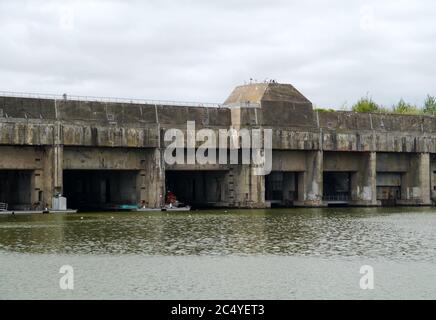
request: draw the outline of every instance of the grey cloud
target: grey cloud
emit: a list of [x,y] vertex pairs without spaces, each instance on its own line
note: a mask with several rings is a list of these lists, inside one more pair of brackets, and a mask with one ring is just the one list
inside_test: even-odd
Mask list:
[[[436,7],[432,0],[415,3],[403,0],[373,1],[262,1],[258,0],[226,1],[197,1],[193,0],[171,1],[82,1],[0,1],[0,40],[2,44],[0,52],[0,90],[60,93],[68,92],[73,94],[222,102],[234,87],[252,77],[261,81],[267,78],[292,83],[318,106],[339,107],[345,102],[351,103],[368,92],[381,103],[390,105],[401,97],[419,104],[427,93],[435,94],[435,47],[436,23],[432,13]],[[368,24],[365,15],[371,13]]]

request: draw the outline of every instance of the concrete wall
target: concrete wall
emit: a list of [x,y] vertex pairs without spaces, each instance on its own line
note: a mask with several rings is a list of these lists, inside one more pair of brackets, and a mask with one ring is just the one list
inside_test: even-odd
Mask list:
[[196,129],[207,128],[214,129],[218,138],[218,129],[241,128],[272,129],[273,157],[272,170],[282,172],[292,173],[298,187],[298,200],[295,205],[323,206],[323,173],[331,171],[351,172],[352,198],[350,204],[359,205],[378,205],[376,200],[377,174],[390,173],[401,173],[402,205],[428,205],[431,197],[436,198],[435,182],[436,160],[436,118],[428,116],[396,115],[371,113],[337,112],[318,112],[313,110],[311,102],[291,85],[273,84],[256,84],[237,87],[221,108],[149,104],[0,97],[0,169],[31,170],[31,202],[36,201],[42,190],[44,203],[50,203],[52,194],[63,191],[63,170],[132,170],[136,172],[136,198],[147,202],[148,206],[159,206],[162,202],[165,186],[165,170],[184,171],[224,171],[224,182],[227,192],[226,204],[237,207],[261,207],[269,205],[265,202],[265,177],[255,175],[255,165],[245,165],[179,164],[168,166],[163,162],[163,150],[170,142],[162,141],[166,129],[180,128],[186,137],[186,121],[195,121]]
[[436,204],[436,155],[432,155],[431,158],[431,167],[430,171],[431,177],[431,198],[434,204]]
[[[24,187],[29,188],[30,196],[30,200],[25,209],[30,209],[32,205],[36,204],[39,200],[41,191],[42,198],[39,204],[34,206],[37,208],[41,208],[51,203],[51,199],[56,188],[55,178],[55,168],[56,168],[53,148],[51,148],[44,146],[35,147],[25,146],[0,146],[0,170],[24,170],[29,171],[31,175],[30,181],[30,186],[20,186],[19,189]],[[19,190],[15,190],[15,192],[19,192]]]
[[63,170],[116,170],[133,171],[137,172],[137,177],[130,189],[135,188],[137,194],[135,198],[138,199],[138,203],[142,201],[152,207],[160,207],[164,194],[164,179],[160,153],[158,149],[152,148],[137,149],[129,148],[100,148],[64,147]]
[[63,170],[70,170],[72,169],[77,170],[146,170],[149,165],[150,156],[154,153],[154,149],[150,148],[148,149],[118,148],[104,148],[70,147],[64,147],[63,162]]

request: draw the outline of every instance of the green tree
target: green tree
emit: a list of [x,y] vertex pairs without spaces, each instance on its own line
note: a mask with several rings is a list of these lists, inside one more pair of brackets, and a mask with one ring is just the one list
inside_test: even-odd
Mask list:
[[335,110],[331,108],[325,108],[319,107],[315,107],[314,110],[320,112],[334,112]]
[[424,103],[424,106],[423,111],[425,114],[436,115],[436,97],[428,95]]
[[357,112],[379,112],[380,110],[380,106],[376,103],[373,101],[371,97],[366,96],[359,99],[352,107],[352,111]]
[[420,113],[420,109],[414,105],[411,104],[404,101],[404,99],[400,99],[400,100],[397,104],[393,106],[393,111],[394,113],[405,114],[418,114]]

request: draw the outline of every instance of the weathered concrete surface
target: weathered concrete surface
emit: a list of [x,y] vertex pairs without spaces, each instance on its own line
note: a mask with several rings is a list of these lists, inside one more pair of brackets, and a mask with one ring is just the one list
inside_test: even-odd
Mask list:
[[431,166],[430,170],[431,178],[431,198],[434,204],[435,203],[436,205],[436,155],[432,155],[430,160],[431,162],[430,166]]
[[162,205],[165,195],[165,184],[164,163],[162,157],[162,153],[160,149],[154,149],[149,152],[146,155],[145,161],[141,165],[146,167],[139,172],[137,183],[138,199],[144,203],[148,207],[153,208],[157,208]]
[[[42,208],[47,204],[51,204],[51,199],[56,189],[55,176],[55,169],[54,148],[43,146],[38,147],[22,146],[0,146],[0,171],[6,171],[15,170],[21,172],[30,172],[31,177],[29,189],[29,201],[18,209],[30,210],[35,203],[40,202],[38,207]],[[27,186],[18,186],[20,189]],[[1,188],[5,188],[4,184]]]
[[265,181],[263,176],[259,176],[254,174],[255,167],[251,165],[238,165],[231,168],[229,175],[230,182],[231,187],[230,192],[232,194],[229,203],[230,207],[258,208],[262,208],[266,206],[265,201]]
[[272,154],[272,161],[273,159],[272,167],[272,171],[291,172],[303,172],[307,170],[307,163],[306,159],[308,155],[308,153],[304,151],[292,151],[274,150]]
[[37,146],[44,145],[52,145],[54,142],[53,138],[54,134],[54,123],[45,121],[34,120],[28,121],[21,119],[5,120],[4,118],[0,118],[0,145],[33,145]]
[[147,126],[142,128],[134,127],[102,126],[98,125],[75,124],[73,125],[65,124],[61,126],[62,134],[63,144],[69,146],[83,146],[106,147],[121,147],[144,148],[149,148],[158,147],[159,143],[158,138],[158,131],[156,126],[152,127]]
[[374,152],[369,152],[362,155],[358,161],[359,167],[357,171],[352,174],[351,185],[351,195],[352,193],[351,203],[352,205],[361,206],[376,206],[380,204],[377,198],[376,180],[377,174],[376,168],[377,154]]
[[155,149],[150,148],[146,149],[126,148],[107,148],[71,147],[64,147],[63,164],[63,169],[68,170],[145,170],[152,159],[151,155],[155,153]]
[[[239,207],[263,207],[269,205],[265,200],[265,177],[254,175],[255,167],[251,165],[178,164],[166,166],[163,160],[163,151],[170,143],[162,140],[167,129],[178,128],[186,135],[186,121],[195,121],[196,129],[209,128],[215,130],[217,138],[220,129],[273,129],[273,171],[286,173],[283,185],[284,203],[291,192],[297,192],[297,199],[292,205],[321,206],[327,204],[323,200],[323,172],[350,172],[351,182],[350,205],[379,205],[377,182],[389,184],[389,179],[398,177],[402,196],[396,203],[407,205],[427,205],[436,200],[436,117],[346,112],[318,112],[313,110],[311,102],[291,85],[272,83],[237,86],[221,108],[129,103],[0,97],[0,170],[29,170],[31,174],[30,185],[31,203],[51,203],[51,197],[57,192],[63,192],[63,170],[123,170],[136,172],[135,186],[127,186],[136,192],[136,199],[152,207],[159,206],[165,193],[165,170],[186,172],[195,171],[219,172],[224,196],[219,202],[223,205]],[[202,143],[196,142],[196,148]]]
[[318,112],[320,127],[323,134],[323,150],[364,151],[391,152],[436,152],[436,118],[428,116],[403,115],[368,113],[342,112]]
[[289,84],[269,83],[256,83],[248,85],[237,86],[224,103],[226,105],[244,103],[250,102],[251,103],[258,103],[266,101],[274,101],[311,104],[309,100],[299,92],[296,88]]
[[410,156],[409,169],[402,177],[402,186],[401,193],[402,197],[398,204],[407,205],[431,205],[430,178],[430,155],[427,153],[418,153]]
[[305,161],[306,163],[306,169],[304,172],[300,172],[298,176],[298,200],[294,204],[297,206],[323,206],[323,151],[314,151],[312,152],[307,152]]
[[323,168],[324,172],[349,172],[351,176],[351,195],[350,204],[361,206],[369,206],[378,204],[376,196],[376,152],[366,152],[362,153],[354,152],[324,152],[324,164]]

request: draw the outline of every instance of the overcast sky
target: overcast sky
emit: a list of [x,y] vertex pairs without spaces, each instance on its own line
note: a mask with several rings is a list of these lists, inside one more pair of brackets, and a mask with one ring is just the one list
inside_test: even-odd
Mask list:
[[223,102],[236,85],[243,84],[251,78],[261,81],[272,79],[285,83],[291,83],[317,106],[339,108],[354,101],[368,92],[376,101],[389,106],[402,97],[410,102],[421,104],[427,93],[436,95],[436,0],[409,1],[401,0],[367,1],[333,0],[323,1],[198,0],[98,1],[44,1],[0,0],[0,91],[15,91],[142,98],[189,101]]

